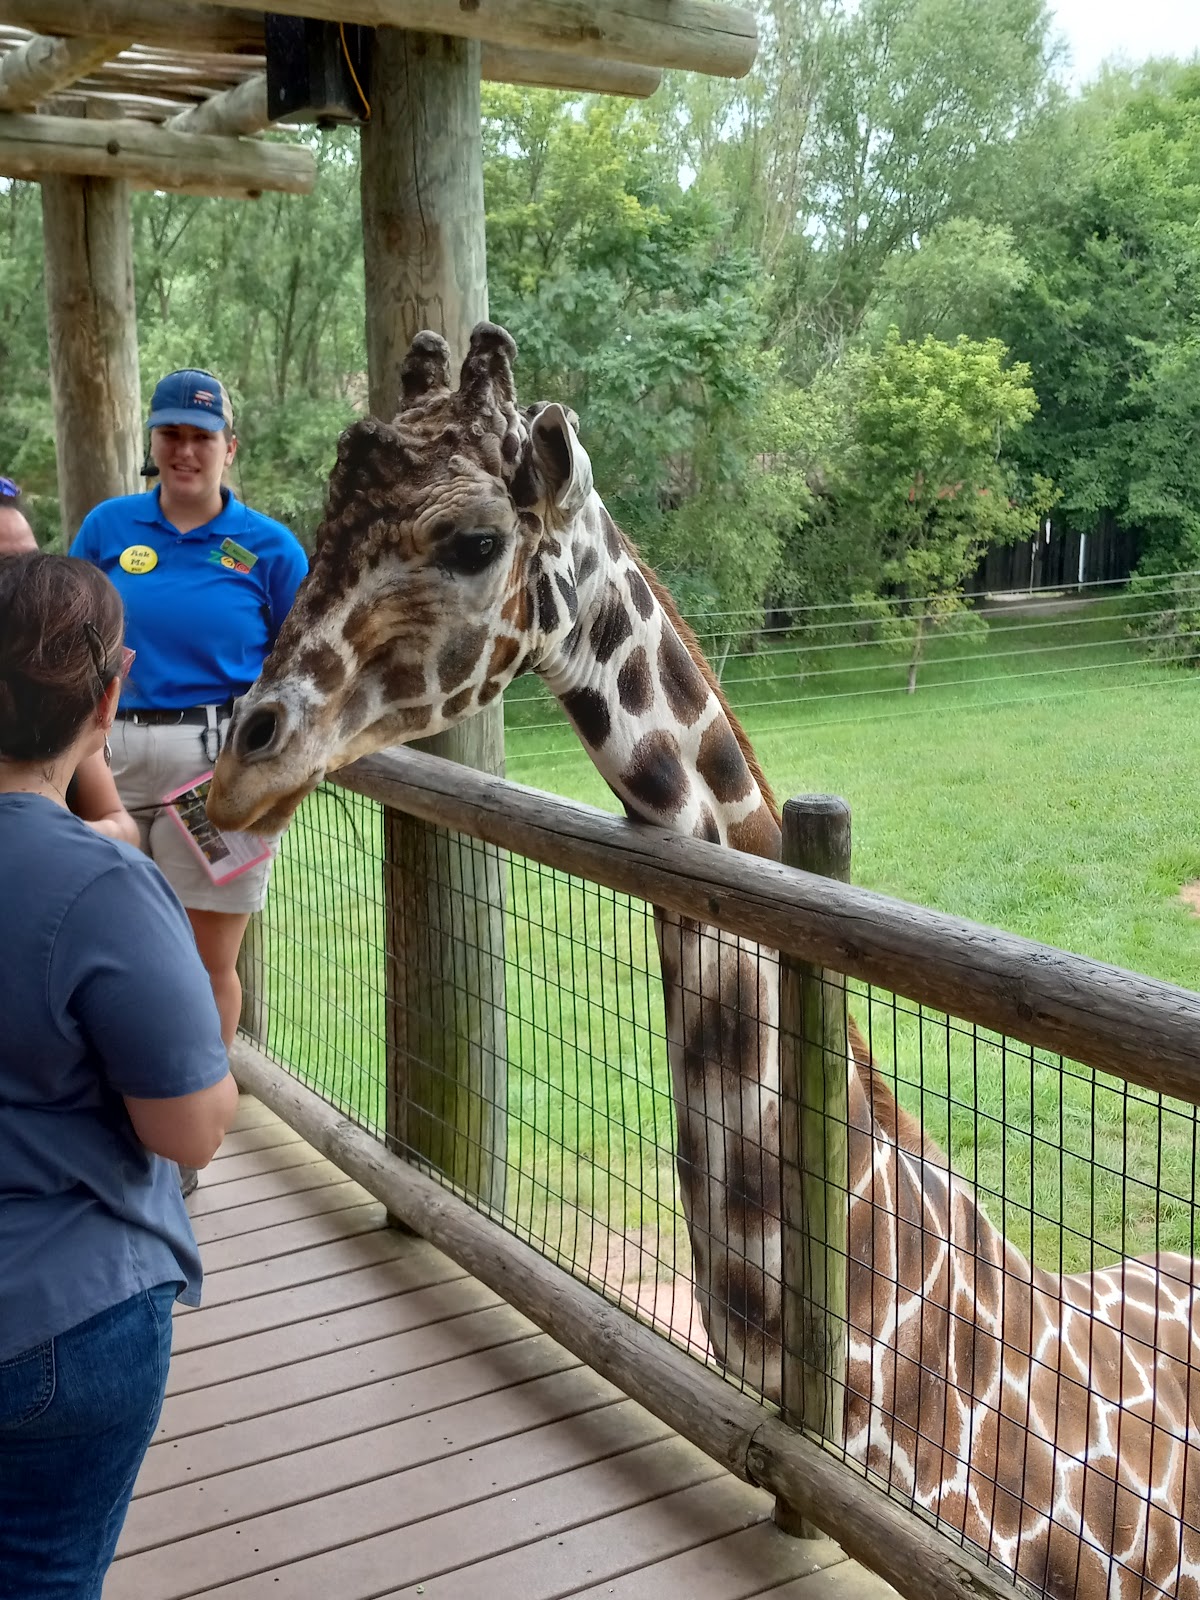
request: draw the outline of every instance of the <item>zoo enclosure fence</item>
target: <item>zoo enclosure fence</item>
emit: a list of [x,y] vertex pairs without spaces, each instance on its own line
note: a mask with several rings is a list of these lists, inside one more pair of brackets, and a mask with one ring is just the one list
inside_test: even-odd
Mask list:
[[[1168,1249],[1195,1255],[1196,1065],[1200,996],[809,873],[679,838],[408,750],[358,763],[308,801],[281,854],[253,975],[252,1034],[236,1047],[238,1077],[409,1223],[733,1471],[776,1492],[785,1526],[821,1528],[909,1596],[1013,1595],[1011,1567],[986,1550],[962,1516],[933,1515],[903,1471],[846,1451],[847,1340],[863,1333],[846,1288],[863,1256],[846,1234],[855,1116],[847,1101],[846,1001],[885,1084],[971,1187],[1010,1242],[1052,1274],[1097,1270],[1128,1256]],[[782,1156],[777,1174],[762,1153],[764,1096],[757,1082],[730,1083],[681,1055],[702,1146],[680,1139],[651,906],[660,906],[742,968],[744,986],[781,968]],[[726,1052],[753,1000],[733,1006],[699,975],[682,983],[711,1057]],[[894,1441],[945,1449],[945,1426],[905,1410],[895,1388],[875,1408]],[[838,867],[820,819],[807,858],[825,874]],[[782,1414],[760,1396],[782,1344]],[[723,1165],[725,1208],[713,1207],[702,1177]]]

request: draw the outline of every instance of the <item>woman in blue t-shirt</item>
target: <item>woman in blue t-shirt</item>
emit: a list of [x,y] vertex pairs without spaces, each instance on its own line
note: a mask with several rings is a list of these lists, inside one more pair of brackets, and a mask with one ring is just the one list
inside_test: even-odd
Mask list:
[[80,762],[106,745],[127,664],[120,599],[99,570],[69,558],[30,553],[0,561],[0,1015],[0,1592],[32,1600],[97,1600],[162,1403],[170,1352],[172,1303],[198,1304],[201,1266],[173,1163],[208,1164],[233,1117],[237,1104],[212,993],[183,909],[154,864],[133,846],[97,834],[67,810],[64,791]]

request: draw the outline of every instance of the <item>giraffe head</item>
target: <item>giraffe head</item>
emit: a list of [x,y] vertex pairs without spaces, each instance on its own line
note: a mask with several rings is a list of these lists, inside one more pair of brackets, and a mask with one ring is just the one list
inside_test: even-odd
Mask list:
[[239,703],[215,772],[208,808],[217,824],[277,833],[325,774],[372,751],[442,731],[490,703],[519,672],[535,667],[574,626],[577,604],[570,560],[560,537],[592,495],[591,465],[577,438],[575,416],[557,403],[518,410],[512,374],[516,345],[504,329],[482,322],[473,331],[457,389],[451,389],[448,345],[434,332],[418,333],[403,364],[401,409],[390,424],[368,418],[342,434],[312,566],[258,681]]

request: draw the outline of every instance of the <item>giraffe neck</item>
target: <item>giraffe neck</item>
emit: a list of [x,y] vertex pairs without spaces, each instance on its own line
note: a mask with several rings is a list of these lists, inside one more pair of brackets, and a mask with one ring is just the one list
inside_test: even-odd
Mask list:
[[[696,1303],[714,1351],[726,1368],[768,1395],[778,1392],[781,1321],[779,1283],[778,961],[772,952],[656,907],[655,926],[663,986],[667,1049],[676,1119],[676,1165],[681,1205],[690,1236]],[[570,551],[578,609],[572,631],[536,665],[576,728],[590,756],[631,817],[717,844],[773,858],[779,855],[780,832],[772,797],[747,743],[672,601],[624,540],[594,494],[570,530],[578,543]]]
[[631,816],[689,835],[768,857],[778,857],[780,836],[773,800],[744,737],[675,606],[621,535],[598,497],[593,493],[566,535],[575,578],[578,608],[572,630],[554,645],[536,668],[573,723],[592,760]]

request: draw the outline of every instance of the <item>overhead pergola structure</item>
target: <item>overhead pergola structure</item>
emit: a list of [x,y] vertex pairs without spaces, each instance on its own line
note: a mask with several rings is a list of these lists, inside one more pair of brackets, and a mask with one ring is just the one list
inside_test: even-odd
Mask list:
[[[270,126],[264,53],[274,25],[258,4],[209,0],[0,0],[0,176],[42,183],[47,298],[60,505],[67,538],[97,501],[139,488],[141,429],[130,188],[252,199],[266,191],[306,194],[316,182],[312,153],[298,144],[258,137]],[[747,11],[708,0],[274,0],[272,14],[333,24],[371,27],[369,117],[362,124],[360,164],[370,410],[388,420],[398,407],[401,362],[416,331],[439,330],[461,358],[472,326],[488,314],[479,95],[481,79],[636,96],[652,94],[665,68],[738,78],[750,69],[756,52],[756,23]],[[388,812],[388,1132],[487,1202],[499,1200],[504,1179],[504,992],[503,875],[495,854],[459,852],[450,858],[424,825]],[[503,771],[503,714],[499,700],[461,726],[426,743],[427,749],[496,774]]]

